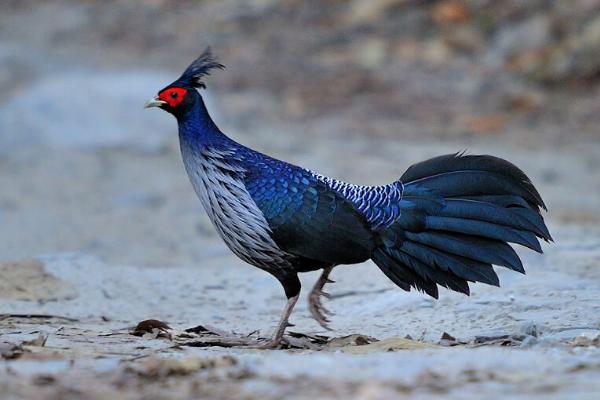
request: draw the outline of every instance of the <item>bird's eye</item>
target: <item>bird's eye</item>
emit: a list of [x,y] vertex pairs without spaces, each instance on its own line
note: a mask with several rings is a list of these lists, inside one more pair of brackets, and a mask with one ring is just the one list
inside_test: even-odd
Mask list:
[[171,98],[176,99],[178,97],[178,93],[174,91],[173,90],[170,94]]

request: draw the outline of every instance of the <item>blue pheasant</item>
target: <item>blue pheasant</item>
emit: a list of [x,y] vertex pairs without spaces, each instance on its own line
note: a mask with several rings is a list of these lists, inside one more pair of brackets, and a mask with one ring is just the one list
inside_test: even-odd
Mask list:
[[233,252],[244,261],[268,272],[278,279],[284,288],[288,301],[274,335],[265,347],[279,346],[301,288],[297,273],[318,270],[323,272],[309,295],[309,308],[314,318],[325,328],[328,321],[321,300],[330,273],[336,265],[360,263],[371,259],[390,280],[406,291],[416,288],[437,299],[438,285],[469,295],[468,282],[479,282],[499,286],[499,280],[492,266],[497,264],[524,274],[522,262],[509,243],[519,244],[541,253],[539,239],[552,240],[539,209],[546,209],[541,197],[527,176],[513,164],[495,157],[458,154],[440,156],[411,166],[398,181],[382,186],[365,186],[346,183],[270,157],[243,146],[223,134],[212,120],[197,89],[206,87],[201,79],[213,69],[223,69],[207,49],[177,80],[160,91],[156,97],[146,103],[146,107],[159,107],[175,116],[178,122],[181,152],[190,181],[219,235]]

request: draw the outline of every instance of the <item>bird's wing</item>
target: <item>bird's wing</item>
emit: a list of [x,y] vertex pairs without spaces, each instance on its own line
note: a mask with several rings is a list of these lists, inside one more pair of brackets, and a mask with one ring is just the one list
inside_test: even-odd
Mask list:
[[348,264],[361,262],[369,259],[374,245],[373,233],[366,218],[352,203],[307,171],[295,166],[272,159],[268,159],[260,162],[247,171],[245,178],[245,185],[252,198],[263,213],[271,228],[273,239],[282,250],[290,254],[324,262],[330,264]]

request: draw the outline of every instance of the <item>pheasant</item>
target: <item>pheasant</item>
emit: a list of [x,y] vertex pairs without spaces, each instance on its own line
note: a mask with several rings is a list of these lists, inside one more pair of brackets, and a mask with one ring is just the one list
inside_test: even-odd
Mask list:
[[144,107],[158,107],[174,115],[178,123],[180,146],[185,168],[195,191],[217,232],[232,252],[244,261],[273,275],[283,286],[287,302],[273,336],[262,347],[274,348],[279,346],[301,289],[298,273],[321,270],[321,275],[309,295],[309,310],[318,323],[327,328],[328,319],[321,300],[332,269],[339,265],[362,263],[370,259],[394,283],[406,292],[415,288],[437,299],[439,286],[469,295],[469,281],[499,286],[499,280],[492,266],[502,266],[521,273],[525,273],[521,260],[509,243],[518,244],[542,253],[539,239],[553,241],[539,209],[547,209],[539,193],[525,173],[508,161],[488,155],[467,155],[460,153],[440,156],[412,165],[396,182],[379,186],[366,186],[347,183],[265,155],[236,142],[224,134],[211,119],[199,90],[206,87],[202,79],[214,69],[224,69],[207,48],[178,78],[146,103]]

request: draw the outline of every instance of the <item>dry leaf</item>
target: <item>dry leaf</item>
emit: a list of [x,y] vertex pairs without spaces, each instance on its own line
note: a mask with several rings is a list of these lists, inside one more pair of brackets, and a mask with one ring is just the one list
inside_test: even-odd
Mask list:
[[596,347],[600,346],[600,335],[597,335],[593,337],[591,337],[584,335],[580,335],[575,338],[570,344],[575,347]]
[[37,338],[29,341],[25,341],[21,344],[25,346],[44,347],[48,338],[48,334],[39,333]]
[[148,319],[150,320],[145,320],[138,323],[134,330],[130,333],[135,336],[141,336],[150,335],[154,339],[161,337],[166,338],[172,341],[172,336],[170,332],[171,328],[165,323],[161,321],[153,319]]
[[208,325],[198,325],[192,328],[185,329],[185,332],[189,333],[204,334],[211,334],[220,336],[224,336],[228,333],[224,331],[215,327]]
[[327,346],[331,348],[336,348],[350,346],[362,346],[377,342],[377,339],[369,336],[358,334],[354,334],[346,336],[337,338],[333,338],[328,342]]
[[0,359],[15,359],[20,357],[25,351],[21,346],[13,343],[7,342],[0,342]]

